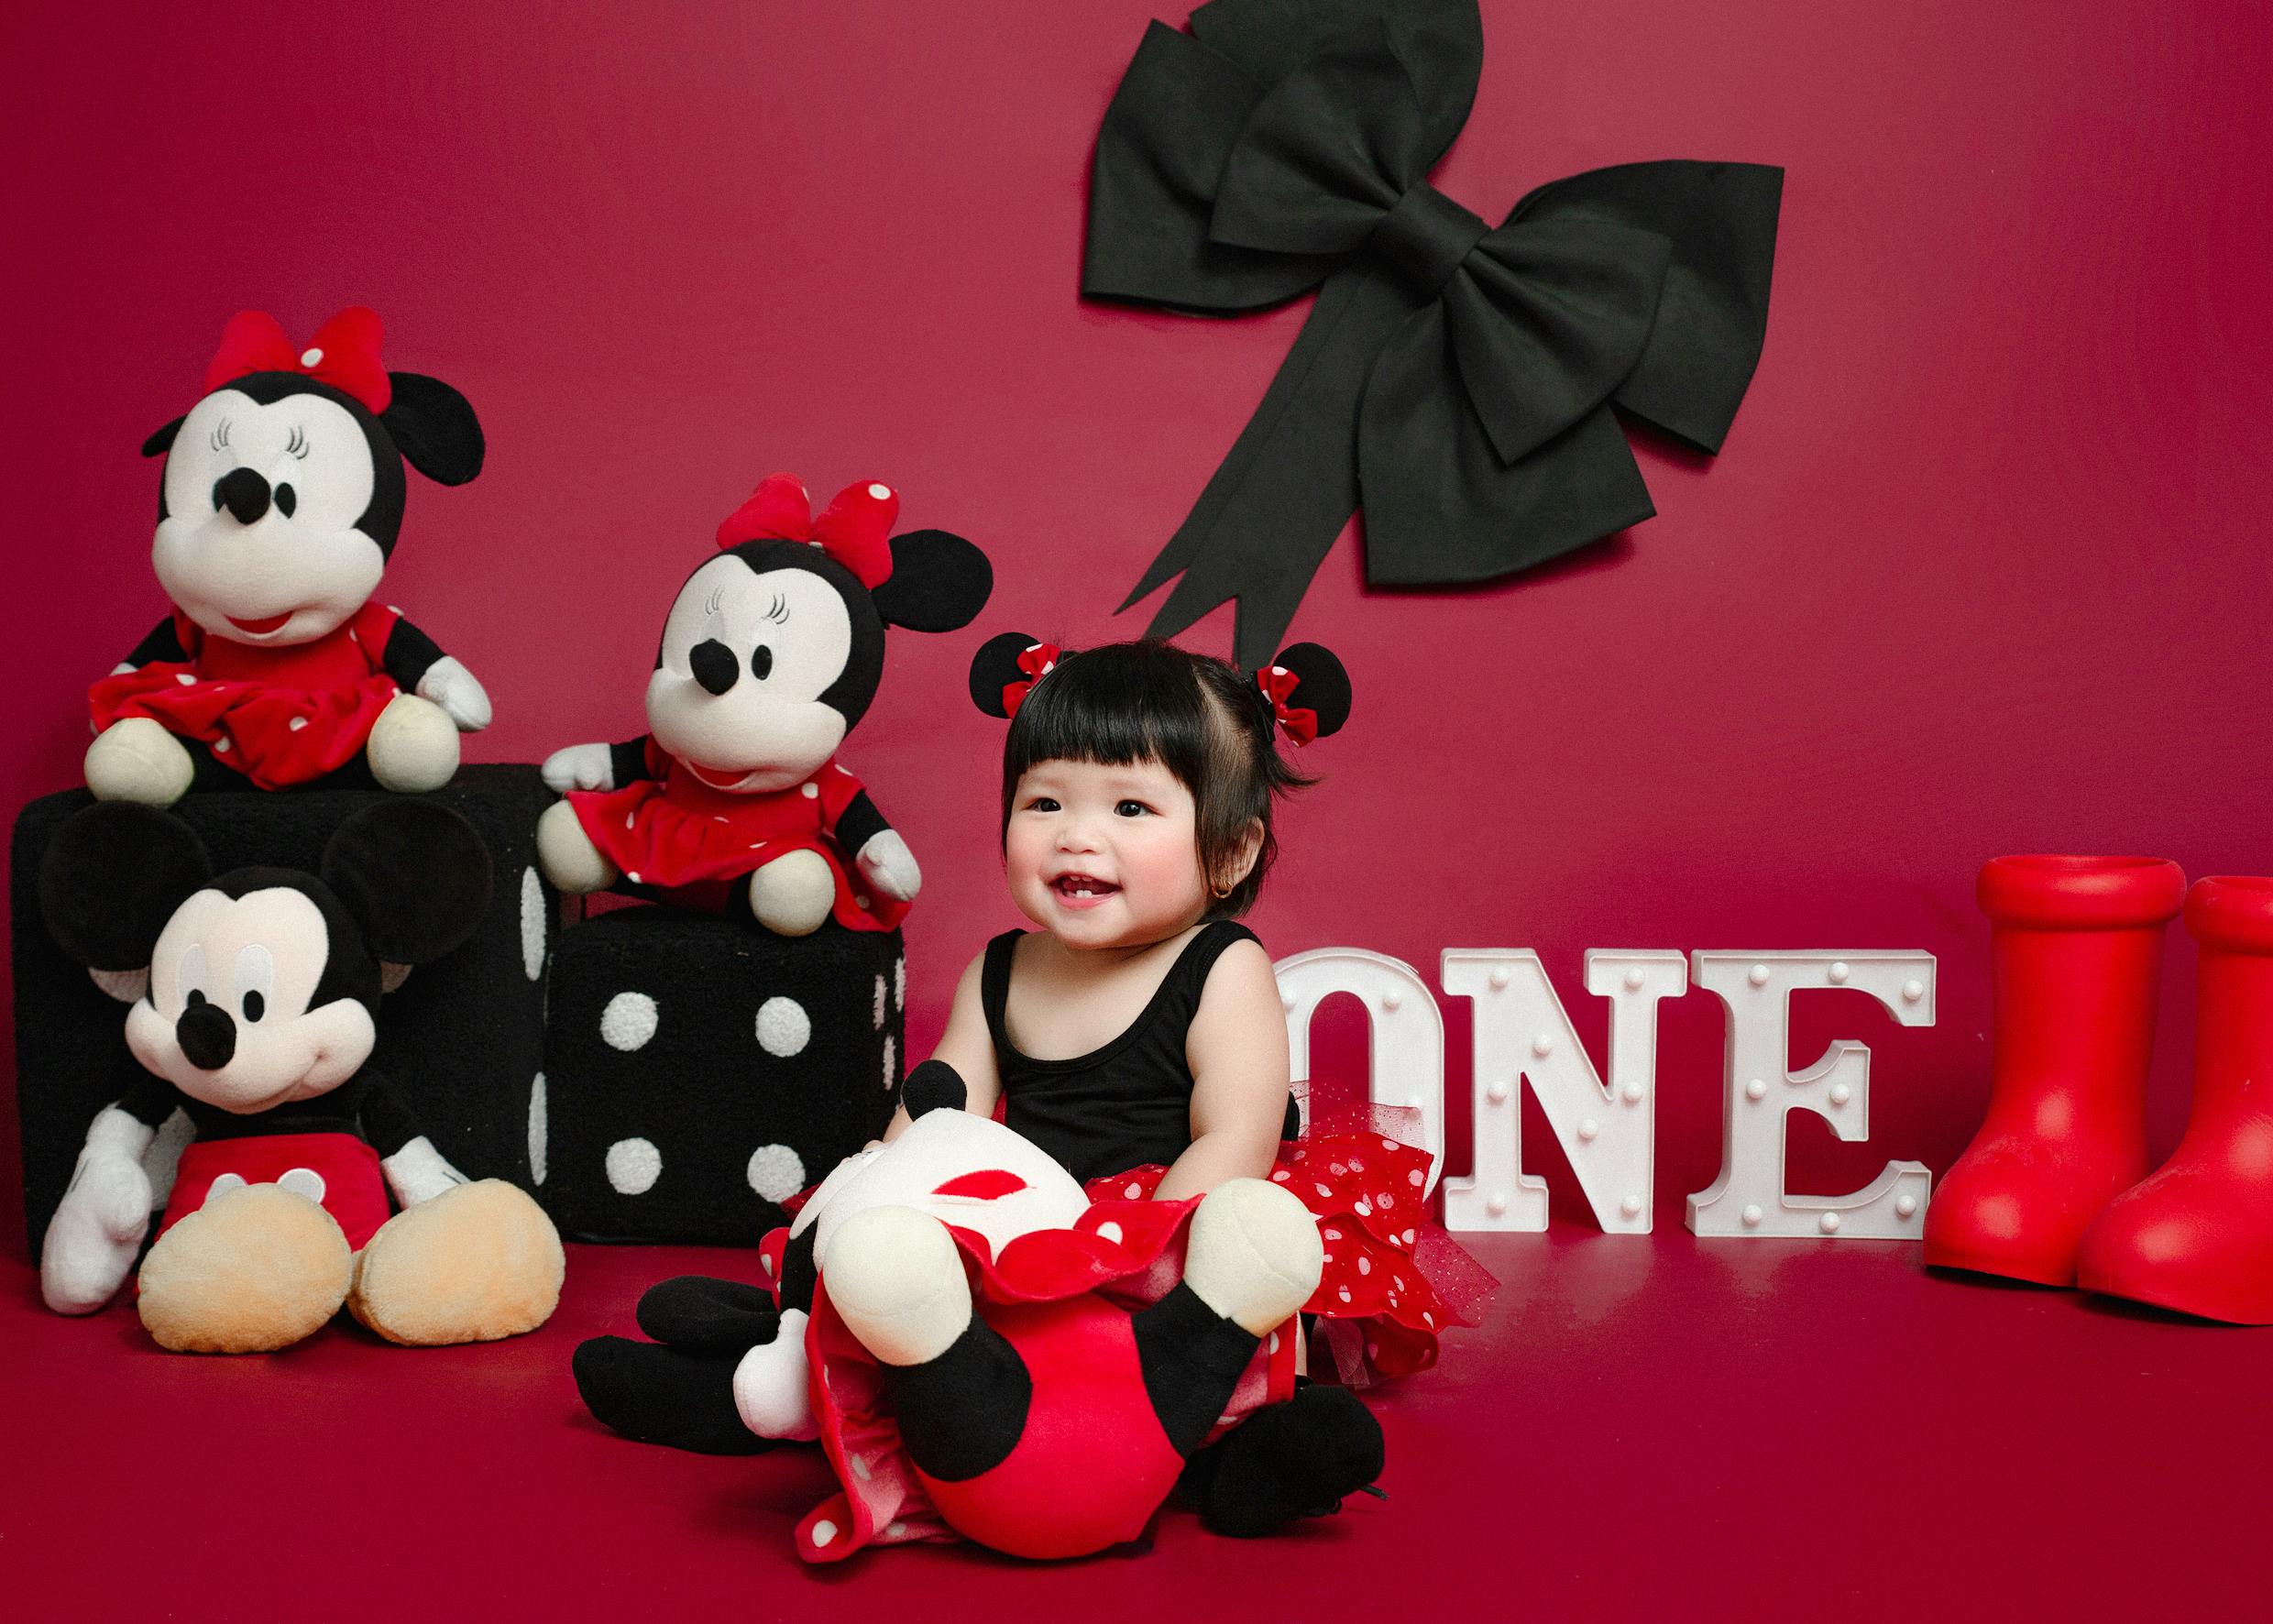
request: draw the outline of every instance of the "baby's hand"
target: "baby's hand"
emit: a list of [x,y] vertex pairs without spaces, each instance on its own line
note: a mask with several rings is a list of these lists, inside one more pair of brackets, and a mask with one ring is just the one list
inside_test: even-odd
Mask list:
[[912,902],[919,892],[922,881],[919,867],[901,835],[888,828],[876,833],[862,847],[856,857],[857,865],[873,888],[900,903]]

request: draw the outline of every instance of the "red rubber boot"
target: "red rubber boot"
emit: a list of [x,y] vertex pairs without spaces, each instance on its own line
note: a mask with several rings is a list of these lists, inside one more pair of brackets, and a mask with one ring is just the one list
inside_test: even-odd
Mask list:
[[1924,1230],[1925,1262],[2062,1287],[2075,1284],[2078,1245],[2091,1221],[2146,1170],[2145,1100],[2165,927],[2180,906],[2186,882],[2177,864],[2158,859],[2051,856],[1995,858],[1983,868],[1977,885],[1978,903],[1992,923],[1994,1031],[1990,1105],[1982,1127],[1932,1195]]
[[2085,1289],[2153,1303],[2216,1320],[2252,1324],[2273,1324],[2273,879],[2219,877],[2198,882],[2186,899],[2186,925],[2200,945],[2194,1089],[2188,1127],[2177,1152],[2160,1170],[2109,1204],[2084,1237],[2078,1280]]

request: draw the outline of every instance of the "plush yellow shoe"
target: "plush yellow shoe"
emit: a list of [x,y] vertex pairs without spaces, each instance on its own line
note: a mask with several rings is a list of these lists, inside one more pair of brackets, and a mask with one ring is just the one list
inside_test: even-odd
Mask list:
[[409,694],[400,694],[380,712],[366,743],[366,759],[375,780],[386,790],[418,794],[442,787],[452,780],[460,763],[461,748],[457,728],[440,706]]
[[357,1319],[378,1334],[399,1344],[433,1346],[500,1339],[533,1330],[544,1323],[555,1308],[565,1272],[565,1254],[552,1223],[527,1194],[503,1180],[488,1180],[455,1187],[399,1213],[380,1228],[357,1259],[347,1305]]
[[335,1314],[347,1296],[353,1270],[352,1253],[336,1222],[315,1202],[273,1184],[255,1184],[214,1199],[173,1225],[154,1244],[140,1269],[138,1305],[141,1320],[158,1344],[174,1352],[264,1353],[286,1347],[313,1333]]
[[156,720],[141,717],[125,719],[111,725],[92,742],[84,757],[84,780],[97,800],[131,802],[162,808],[172,806],[188,791],[194,775],[194,763],[186,748]]
[[836,880],[827,859],[815,850],[800,850],[774,860],[753,872],[749,905],[760,924],[774,934],[796,938],[812,934],[829,918],[836,898]]

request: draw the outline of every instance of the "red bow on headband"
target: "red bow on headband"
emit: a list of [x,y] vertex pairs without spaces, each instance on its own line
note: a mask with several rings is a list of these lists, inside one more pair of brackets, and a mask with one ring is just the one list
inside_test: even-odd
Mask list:
[[752,541],[785,539],[821,547],[872,590],[889,578],[894,569],[889,537],[900,506],[897,494],[884,484],[862,481],[844,488],[818,517],[812,514],[807,487],[792,474],[773,474],[762,481],[751,497],[719,526],[717,544],[721,550]]
[[1288,702],[1300,684],[1296,675],[1284,666],[1271,665],[1258,671],[1256,678],[1259,689],[1270,705],[1278,726],[1291,743],[1299,747],[1314,741],[1318,732],[1316,713],[1313,709],[1290,707]]
[[1018,655],[1017,666],[1026,675],[1005,686],[1001,696],[1005,718],[1015,716],[1037,682],[1052,669],[1060,656],[1060,650],[1055,645],[1043,642],[1031,645]]
[[208,393],[243,377],[260,372],[299,372],[338,390],[360,402],[375,415],[385,412],[391,400],[391,382],[380,361],[381,321],[373,311],[357,305],[342,311],[323,324],[305,349],[295,348],[276,318],[258,311],[243,311],[230,320],[204,377],[203,390]]

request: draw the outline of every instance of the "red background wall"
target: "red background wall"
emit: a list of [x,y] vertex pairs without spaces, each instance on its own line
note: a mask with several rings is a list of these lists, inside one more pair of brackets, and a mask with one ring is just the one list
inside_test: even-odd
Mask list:
[[[1438,176],[1449,193],[1492,215],[1537,181],[1594,165],[1670,155],[1776,161],[1790,169],[1771,324],[1760,374],[1719,463],[1642,452],[1662,517],[1551,572],[1465,595],[1366,595],[1351,541],[1331,557],[1294,630],[1343,653],[1360,694],[1351,729],[1308,757],[1330,780],[1286,817],[1286,861],[1256,922],[1274,951],[1359,944],[1432,968],[1444,946],[1536,947],[1598,1045],[1604,1020],[1576,982],[1586,947],[1923,947],[1941,956],[1940,1025],[1904,1033],[1854,993],[1803,1002],[1795,1058],[1842,1034],[1875,1046],[1873,1142],[1850,1148],[1799,1118],[1793,1156],[1802,1188],[1848,1189],[1893,1155],[1947,1167],[1976,1120],[1986,1072],[1986,938],[1970,889],[1983,857],[2021,849],[2167,852],[2194,873],[2270,870],[2264,423],[2273,401],[2268,22],[2255,4],[1872,2],[1490,4],[1478,110]],[[908,525],[956,528],[989,549],[1003,583],[977,628],[895,642],[885,695],[848,752],[924,860],[929,884],[911,927],[911,1028],[929,1040],[961,960],[1010,922],[992,845],[997,724],[971,711],[961,672],[984,632],[1016,627],[1078,644],[1142,630],[1108,613],[1226,449],[1300,325],[1300,308],[1224,325],[1084,305],[1075,298],[1086,169],[1095,125],[1155,0],[982,0],[981,4],[400,5],[362,14],[216,1],[191,8],[10,8],[0,142],[10,172],[0,434],[7,447],[5,807],[77,783],[85,690],[163,610],[146,557],[158,473],[134,455],[144,433],[186,408],[225,318],[265,307],[298,334],[354,301],[386,316],[391,362],[458,384],[489,432],[489,471],[463,491],[417,488],[386,591],[485,678],[500,714],[471,760],[533,759],[560,743],[632,733],[662,612],[720,517],[768,470],[896,483]],[[1718,1165],[1719,1007],[1696,992],[1664,1008],[1659,1223]],[[2183,1120],[2189,952],[2173,946],[2155,1090],[2163,1145]],[[1359,1027],[1347,1011],[1323,1016],[1326,1065],[1352,1074]],[[1576,1202],[1535,1118],[1528,1159]],[[1454,1092],[1465,1098],[1466,1022],[1453,1005]],[[0,1190],[17,1167],[12,1121],[0,1129]],[[1191,641],[1227,649],[1225,617]]]

